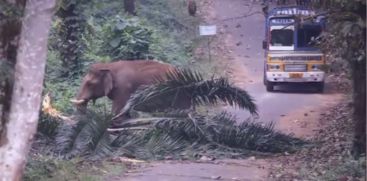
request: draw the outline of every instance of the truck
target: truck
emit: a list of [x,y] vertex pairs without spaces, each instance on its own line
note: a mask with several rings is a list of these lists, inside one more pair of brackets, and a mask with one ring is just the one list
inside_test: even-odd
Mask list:
[[265,39],[262,44],[265,51],[264,72],[264,84],[269,92],[274,91],[274,87],[277,85],[288,84],[304,84],[313,86],[319,92],[323,92],[325,79],[325,57],[316,43],[325,27],[325,18],[321,15],[313,10],[306,7],[294,6],[289,6],[285,7],[276,7],[270,10],[266,13],[265,28]]

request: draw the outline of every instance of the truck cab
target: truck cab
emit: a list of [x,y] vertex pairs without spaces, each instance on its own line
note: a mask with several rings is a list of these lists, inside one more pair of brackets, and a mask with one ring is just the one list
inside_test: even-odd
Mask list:
[[319,92],[322,92],[324,88],[325,72],[323,69],[325,64],[324,55],[316,45],[315,41],[320,35],[324,28],[324,18],[321,16],[317,16],[313,10],[302,7],[292,6],[294,7],[276,7],[267,13],[265,25],[265,39],[263,43],[263,47],[265,50],[264,77],[264,81],[267,91],[274,91],[274,86],[284,84],[306,84],[314,86]]

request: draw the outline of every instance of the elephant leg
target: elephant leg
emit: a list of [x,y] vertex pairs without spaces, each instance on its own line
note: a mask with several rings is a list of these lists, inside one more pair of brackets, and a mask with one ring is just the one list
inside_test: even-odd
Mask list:
[[[112,110],[113,115],[118,115],[122,110],[126,104],[128,100],[129,99],[131,94],[121,94],[118,99],[114,99],[113,101]],[[111,123],[111,127],[117,127],[125,120],[129,119],[130,117],[129,113],[124,113],[126,114],[121,115]]]
[[122,92],[117,96],[110,99],[114,100],[113,101],[112,108],[112,113],[115,115],[119,114],[121,111],[125,106],[131,95],[131,91],[124,91]]

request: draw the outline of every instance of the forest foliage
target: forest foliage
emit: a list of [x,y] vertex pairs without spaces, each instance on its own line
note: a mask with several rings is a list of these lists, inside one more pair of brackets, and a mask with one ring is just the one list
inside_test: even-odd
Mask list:
[[352,84],[352,96],[354,113],[353,114],[353,119],[355,123],[355,135],[352,153],[357,157],[366,153],[366,2],[358,0],[326,0],[324,1],[319,1],[314,4],[315,8],[319,8],[326,12],[326,16],[328,19],[328,25],[326,30],[322,37],[322,48],[338,60],[341,65],[346,65],[347,69],[345,69],[351,80]]
[[[188,66],[188,61],[191,57],[193,47],[197,41],[196,34],[188,27],[193,27],[198,20],[187,16],[184,4],[178,3],[173,3],[166,0],[155,1],[153,0],[145,0],[140,2],[137,11],[139,16],[130,16],[123,11],[123,1],[111,0],[107,0],[97,1],[97,0],[81,2],[73,0],[66,0],[61,3],[59,12],[65,11],[63,9],[72,7],[76,13],[72,13],[66,20],[58,13],[55,15],[49,39],[49,48],[47,70],[45,86],[45,93],[50,91],[54,106],[59,110],[65,112],[72,112],[72,106],[69,100],[75,96],[81,77],[89,66],[90,64],[98,62],[106,62],[119,60],[146,59],[154,59],[175,64],[179,66]],[[68,31],[75,42],[64,43]],[[72,53],[66,53],[63,51],[73,49]],[[185,22],[179,22],[178,19],[185,19]],[[71,22],[67,28],[64,24]]]

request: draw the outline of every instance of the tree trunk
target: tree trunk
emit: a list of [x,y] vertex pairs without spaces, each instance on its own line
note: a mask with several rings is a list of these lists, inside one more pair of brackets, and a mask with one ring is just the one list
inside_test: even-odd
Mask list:
[[360,61],[355,61],[354,60],[352,69],[353,85],[353,102],[354,106],[353,118],[355,122],[355,133],[353,145],[353,153],[355,157],[357,157],[364,153],[366,153],[366,62],[367,61],[364,60]]
[[60,53],[63,68],[62,69],[62,76],[67,77],[73,72],[78,69],[79,65],[81,50],[81,41],[82,33],[84,29],[84,20],[81,15],[81,9],[80,7],[82,3],[88,3],[80,0],[61,0],[61,4],[62,4],[57,13],[58,17],[60,17],[61,21],[60,26],[58,29],[58,33],[60,41],[58,42],[58,46]]
[[[355,158],[357,158],[362,154],[366,154],[366,56],[361,60],[356,60],[352,61],[352,67],[353,89],[353,102],[354,106],[353,119],[355,121],[355,125],[353,147],[352,152]],[[352,51],[360,50],[364,51],[364,56],[366,53],[366,27],[362,28],[361,38],[363,43],[360,43],[358,47],[352,49]],[[366,5],[359,1],[358,8],[355,12],[359,15],[363,22],[366,22]]]
[[136,16],[135,4],[135,0],[124,0],[124,8],[125,12],[129,14],[130,15]]
[[25,9],[25,14],[23,20],[19,46],[17,53],[17,62],[15,66],[15,80],[13,88],[13,95],[11,100],[11,104],[9,116],[9,121],[6,125],[6,134],[2,135],[3,144],[0,148],[0,179],[12,181],[21,180],[22,175],[32,140],[37,127],[41,98],[42,86],[46,62],[48,34],[55,5],[55,0],[28,0]]
[[[1,135],[5,134],[5,125],[8,121],[8,114],[10,110],[11,101],[13,84],[14,76],[13,72],[14,66],[16,62],[16,53],[18,45],[21,28],[21,16],[8,16],[0,11],[0,71],[1,75],[0,80],[0,137],[1,139]],[[15,6],[19,12],[24,12],[25,0],[18,0],[15,2],[4,2],[3,7],[10,6]],[[0,139],[0,148],[2,144],[2,140]]]
[[197,8],[196,1],[194,0],[189,0],[188,3],[188,12],[190,16],[195,16],[196,14]]

